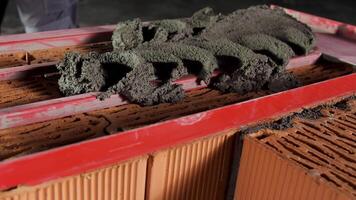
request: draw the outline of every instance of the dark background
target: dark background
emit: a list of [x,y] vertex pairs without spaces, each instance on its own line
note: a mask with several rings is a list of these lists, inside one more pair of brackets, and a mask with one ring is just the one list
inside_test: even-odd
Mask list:
[[[277,0],[273,1],[253,0],[246,1],[238,0],[110,0],[79,0],[79,23],[80,27],[109,24],[114,24],[119,21],[139,17],[145,20],[168,18],[185,17],[189,16],[195,11],[203,7],[208,6],[212,7],[218,12],[227,13],[237,9],[244,8],[252,5],[263,4],[275,4],[289,8],[310,13],[321,16],[352,24],[356,24],[356,0]],[[4,19],[2,26],[2,34],[20,33],[24,31],[18,16],[15,1],[10,0]]]

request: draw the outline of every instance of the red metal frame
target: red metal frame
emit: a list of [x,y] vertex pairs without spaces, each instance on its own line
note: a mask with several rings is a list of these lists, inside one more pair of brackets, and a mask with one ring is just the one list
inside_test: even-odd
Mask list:
[[158,150],[203,137],[208,136],[227,129],[236,128],[252,123],[300,109],[302,107],[314,105],[330,99],[356,93],[356,74],[349,75],[279,93],[207,111],[178,118],[109,136],[82,142],[12,160],[6,161],[0,163],[0,189],[4,189],[18,185],[32,185],[53,179],[76,174],[122,161],[141,155],[153,152]]
[[26,34],[20,34],[4,36],[0,36],[0,52],[17,51],[30,51],[49,48],[79,45],[110,40],[113,31],[116,25],[107,25],[105,26],[101,26],[91,27],[72,29],[50,31]]
[[327,34],[325,34],[317,33],[317,45],[321,52],[322,51],[324,55],[334,60],[338,60],[344,62],[354,65],[356,65],[356,43],[353,43],[349,41],[339,37],[333,37]]
[[[129,159],[133,157],[148,153],[203,137],[208,136],[227,129],[239,127],[297,110],[302,107],[314,105],[327,100],[356,93],[356,73],[349,75],[270,95],[231,105],[151,125],[117,134],[78,143],[6,161],[0,162],[0,189],[6,189],[20,185],[32,185],[58,178],[77,174]],[[105,26],[102,30],[97,27],[85,29],[80,29],[23,35],[0,37],[0,50],[32,50],[40,48],[50,48],[54,46],[64,46],[81,44],[103,39],[113,30],[113,26]],[[43,108],[43,114],[52,114],[58,117],[63,116],[59,112],[66,112],[67,106],[71,105],[71,114],[76,113],[75,108],[81,112],[79,105],[85,102],[90,103],[83,107],[96,106],[91,104],[96,101],[91,93],[79,96],[62,99],[50,100],[51,105],[39,101],[33,108],[33,104],[1,110],[2,114],[10,116],[12,112],[25,116],[28,111],[27,120],[32,117],[29,113],[37,112]],[[299,13],[299,17],[310,21],[307,23],[329,33],[337,33],[344,37],[351,38],[356,35],[355,27],[338,22],[289,10],[287,11]],[[22,77],[25,67],[16,69],[18,73],[14,73],[10,69],[2,70],[3,77]],[[187,88],[197,87],[191,77],[180,81],[188,83]],[[107,105],[113,105],[121,100],[117,99],[108,99]],[[52,119],[45,115],[40,119]],[[42,66],[29,66],[33,69]],[[15,117],[15,120],[23,120]],[[0,119],[2,124],[4,119]]]
[[11,80],[25,78],[31,76],[29,75],[34,75],[45,74],[48,72],[54,72],[56,71],[54,67],[57,63],[58,62],[48,62],[44,63],[36,64],[25,65],[21,66],[4,68],[0,68],[0,81],[5,80]]
[[[0,129],[9,128],[24,125],[40,122],[63,117],[71,115],[105,108],[115,106],[122,105],[127,103],[123,98],[118,95],[113,95],[109,98],[103,101],[98,100],[96,97],[97,93],[87,93],[89,94],[84,94],[54,99],[17,106],[0,109]],[[32,65],[28,66],[22,66],[20,67],[0,69],[0,77],[9,78],[25,76],[25,74],[29,74],[29,71],[40,68],[44,68],[43,66],[37,65]],[[293,68],[297,66],[301,66],[314,63],[320,56],[320,52],[316,51],[308,56],[299,57],[292,59],[287,68]],[[188,76],[174,82],[182,85],[184,90],[188,91],[191,90],[206,87],[205,83],[197,84],[197,77],[193,76]],[[28,71],[23,69],[28,67]]]

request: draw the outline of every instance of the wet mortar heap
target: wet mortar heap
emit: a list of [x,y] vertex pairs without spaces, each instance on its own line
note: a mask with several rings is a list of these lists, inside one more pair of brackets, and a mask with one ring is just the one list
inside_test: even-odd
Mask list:
[[[286,71],[285,67],[291,57],[306,54],[314,47],[315,39],[311,29],[306,25],[298,21],[279,9],[271,9],[267,6],[256,6],[245,9],[241,9],[227,15],[217,14],[210,8],[205,8],[194,13],[190,18],[180,19],[167,19],[145,23],[138,19],[118,23],[112,37],[113,51],[101,54],[93,52],[84,55],[74,52],[68,53],[65,57],[57,66],[61,76],[58,83],[63,94],[67,96],[90,92],[100,92],[97,98],[104,99],[113,94],[118,94],[124,97],[129,101],[143,105],[151,105],[166,102],[176,102],[184,99],[184,91],[182,86],[172,82],[183,76],[193,74],[197,76],[199,82],[203,81],[210,87],[217,89],[223,92],[235,92],[241,94],[262,89],[268,89],[272,91],[279,91],[289,89],[299,85],[293,75]],[[213,72],[217,70],[221,73],[217,77],[213,77]]]

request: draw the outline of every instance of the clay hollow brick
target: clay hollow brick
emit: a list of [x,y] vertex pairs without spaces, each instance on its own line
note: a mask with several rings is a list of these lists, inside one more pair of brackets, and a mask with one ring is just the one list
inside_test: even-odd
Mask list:
[[277,131],[268,129],[264,129],[253,134],[247,137],[244,142],[235,196],[236,199],[336,199],[356,199],[356,179],[355,175],[356,163],[356,156],[355,152],[356,142],[356,100],[349,100],[347,109],[326,108],[321,110],[323,116],[314,120],[297,118],[293,120],[293,126],[287,129]]

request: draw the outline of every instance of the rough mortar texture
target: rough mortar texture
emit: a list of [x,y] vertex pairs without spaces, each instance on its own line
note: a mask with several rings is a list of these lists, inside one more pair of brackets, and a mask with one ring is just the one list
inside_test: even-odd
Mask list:
[[[66,95],[70,95],[96,91],[103,92],[98,97],[102,99],[114,94],[124,95],[129,101],[145,105],[150,105],[165,102],[176,102],[184,98],[184,91],[181,86],[172,83],[172,81],[188,74],[195,74],[199,80],[223,92],[232,92],[243,93],[265,89],[276,91],[284,90],[298,86],[296,79],[284,69],[291,56],[308,53],[314,46],[314,37],[310,28],[278,9],[273,10],[265,6],[256,6],[245,9],[238,10],[228,15],[215,14],[211,8],[205,8],[196,12],[190,18],[182,19],[165,19],[144,24],[138,19],[118,23],[117,27],[112,36],[114,51],[102,54],[89,53],[88,55],[80,55],[76,53],[67,54],[63,61],[57,66],[61,74],[59,82],[61,91]],[[213,73],[217,68],[221,72],[218,77],[211,79]]]
[[238,42],[243,39],[243,37],[256,34],[263,34],[268,35],[289,44],[293,49],[299,53],[307,53],[312,48],[315,41],[312,31],[308,26],[298,21],[280,9],[271,9],[267,6],[255,6],[245,9],[238,10],[223,18],[217,22],[207,27],[202,34],[202,37],[213,39],[216,38],[226,38],[234,42]]

